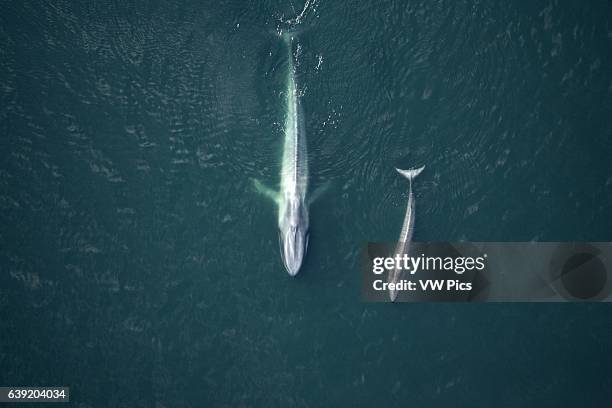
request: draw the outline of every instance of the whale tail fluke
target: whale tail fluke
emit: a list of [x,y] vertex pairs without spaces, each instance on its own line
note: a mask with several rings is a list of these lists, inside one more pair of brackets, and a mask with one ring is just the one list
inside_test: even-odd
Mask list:
[[294,26],[294,28],[283,30],[280,35],[284,42],[289,46],[291,46],[294,39],[295,39],[301,34],[303,30],[300,28],[295,28]]
[[425,166],[421,166],[423,167],[412,169],[404,170],[396,168],[397,171],[411,182],[415,178],[424,170]]

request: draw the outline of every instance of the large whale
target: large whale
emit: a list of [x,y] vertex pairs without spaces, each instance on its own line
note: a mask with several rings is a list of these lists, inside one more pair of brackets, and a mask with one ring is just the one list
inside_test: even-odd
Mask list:
[[307,250],[309,235],[309,220],[308,205],[306,198],[308,183],[308,168],[306,138],[303,116],[303,112],[297,87],[293,53],[293,33],[286,33],[282,35],[289,51],[289,58],[285,92],[286,100],[286,105],[284,133],[284,142],[280,180],[280,188],[278,192],[271,190],[255,179],[256,189],[273,199],[278,207],[278,217],[279,239],[282,261],[289,275],[294,276],[299,272]]
[[[401,232],[395,251],[395,256],[402,256],[408,253],[413,234],[415,211],[414,195],[412,189],[412,180],[422,172],[425,166],[419,168],[406,170],[396,169],[400,174],[409,180],[409,189],[408,202]],[[396,268],[389,271],[388,278],[388,283],[396,283],[400,280],[401,270]],[[389,289],[390,301],[395,302],[397,295],[397,291],[394,289]]]

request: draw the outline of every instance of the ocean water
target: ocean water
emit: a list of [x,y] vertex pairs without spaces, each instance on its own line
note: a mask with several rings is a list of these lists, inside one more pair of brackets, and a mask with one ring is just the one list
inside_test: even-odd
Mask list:
[[0,385],[70,385],[73,407],[469,406],[473,407],[562,406],[603,407],[612,399],[612,309],[606,304],[369,304],[361,302],[359,258],[363,242],[395,240],[400,232],[408,185],[393,168],[427,167],[415,181],[416,241],[608,241],[612,240],[612,6],[609,2],[511,1],[311,1],[300,19],[295,50],[307,131],[311,187],[330,186],[311,207],[311,235],[307,259],[297,279],[288,277],[280,259],[275,207],[252,189],[252,177],[274,186],[279,182],[287,50],[277,33],[304,8],[298,1],[216,1],[58,2],[2,1],[0,9]]

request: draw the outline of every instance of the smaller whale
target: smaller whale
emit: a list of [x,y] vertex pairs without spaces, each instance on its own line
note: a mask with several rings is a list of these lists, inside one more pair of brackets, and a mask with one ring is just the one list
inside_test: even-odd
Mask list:
[[[425,166],[419,168],[406,170],[396,169],[401,175],[408,179],[409,183],[409,189],[408,202],[401,232],[395,251],[395,256],[403,256],[404,254],[408,254],[410,245],[412,238],[414,225],[415,211],[414,195],[412,189],[412,180],[422,172]],[[388,276],[388,283],[395,283],[399,282],[402,269],[395,268],[390,270]],[[397,290],[393,289],[389,289],[389,296],[391,301],[394,302],[397,296]]]

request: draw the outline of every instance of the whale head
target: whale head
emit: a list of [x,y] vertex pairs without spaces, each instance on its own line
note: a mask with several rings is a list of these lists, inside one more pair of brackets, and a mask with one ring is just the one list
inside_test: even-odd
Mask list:
[[309,238],[308,223],[308,217],[306,209],[303,203],[299,199],[292,202],[287,209],[285,219],[283,219],[279,226],[279,241],[281,254],[284,266],[290,276],[296,276],[302,265],[307,250]]

